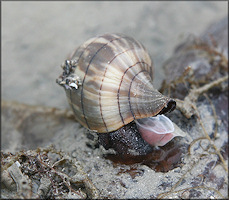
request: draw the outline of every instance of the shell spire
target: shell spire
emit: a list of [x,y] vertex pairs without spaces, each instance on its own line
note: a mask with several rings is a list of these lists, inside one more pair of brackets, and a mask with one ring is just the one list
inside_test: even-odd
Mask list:
[[132,38],[121,34],[105,34],[88,40],[72,53],[69,60],[65,62],[62,66],[64,70],[63,74],[57,79],[57,83],[64,87],[67,95],[68,100],[77,120],[88,129],[102,133],[114,131],[136,119],[149,117],[175,109],[175,102],[169,98],[164,96],[153,87],[152,80],[152,67],[151,60],[145,48],[138,42]]

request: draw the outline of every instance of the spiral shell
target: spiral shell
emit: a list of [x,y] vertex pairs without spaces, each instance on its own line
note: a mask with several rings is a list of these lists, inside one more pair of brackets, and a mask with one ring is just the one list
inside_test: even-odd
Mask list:
[[136,119],[144,118],[156,115],[164,110],[168,111],[175,108],[174,101],[158,92],[153,86],[152,81],[152,67],[151,60],[144,46],[132,38],[121,34],[106,34],[89,39],[73,52],[69,59],[64,62],[62,66],[64,70],[63,74],[57,79],[57,83],[64,87],[68,100],[77,120],[84,126],[89,129],[101,133],[114,131]]

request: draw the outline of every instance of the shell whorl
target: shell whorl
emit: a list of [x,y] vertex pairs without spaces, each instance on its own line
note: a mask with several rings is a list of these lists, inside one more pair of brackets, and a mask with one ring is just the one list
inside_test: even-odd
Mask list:
[[[156,115],[167,106],[170,99],[164,96],[154,89],[152,82],[152,67],[151,60],[143,45],[132,38],[121,34],[105,34],[88,40],[72,53],[68,61],[63,65],[64,71],[57,81],[60,85],[64,86],[68,100],[77,120],[88,129],[101,133],[114,131],[136,119],[148,117]],[[71,80],[74,80],[73,87],[68,86]]]

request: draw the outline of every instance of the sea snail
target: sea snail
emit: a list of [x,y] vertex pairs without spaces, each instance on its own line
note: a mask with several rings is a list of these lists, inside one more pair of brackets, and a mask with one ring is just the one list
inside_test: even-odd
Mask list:
[[[62,64],[63,72],[61,76],[56,80],[58,84],[64,87],[70,106],[77,120],[85,127],[98,133],[109,133],[117,130],[135,120],[138,126],[139,130],[143,137],[149,144],[158,146],[163,145],[174,137],[172,134],[173,127],[167,129],[165,134],[162,130],[162,135],[170,134],[169,139],[162,141],[161,135],[157,142],[152,140],[150,136],[145,136],[144,132],[150,134],[155,131],[149,129],[146,124],[151,122],[160,122],[166,126],[173,126],[169,120],[158,116],[164,113],[169,112],[175,109],[176,105],[175,101],[163,95],[155,89],[152,83],[152,66],[150,57],[143,45],[131,37],[121,34],[106,34],[89,39],[73,52],[67,60]],[[157,119],[149,118],[157,115]],[[144,120],[149,121],[145,124]],[[158,134],[157,132],[152,134]]]

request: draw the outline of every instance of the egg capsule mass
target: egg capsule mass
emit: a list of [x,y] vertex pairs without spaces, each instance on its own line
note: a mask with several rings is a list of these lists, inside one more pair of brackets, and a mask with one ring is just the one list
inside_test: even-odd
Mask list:
[[[63,74],[57,79],[57,83],[64,87],[70,107],[73,111],[76,118],[83,126],[98,133],[107,133],[115,131],[135,120],[154,116],[174,110],[176,106],[175,101],[163,95],[154,88],[152,81],[152,64],[149,55],[143,45],[131,37],[121,34],[105,34],[100,36],[89,39],[73,52],[68,60],[65,61],[62,66],[63,70]],[[143,122],[141,126],[145,126]]]

